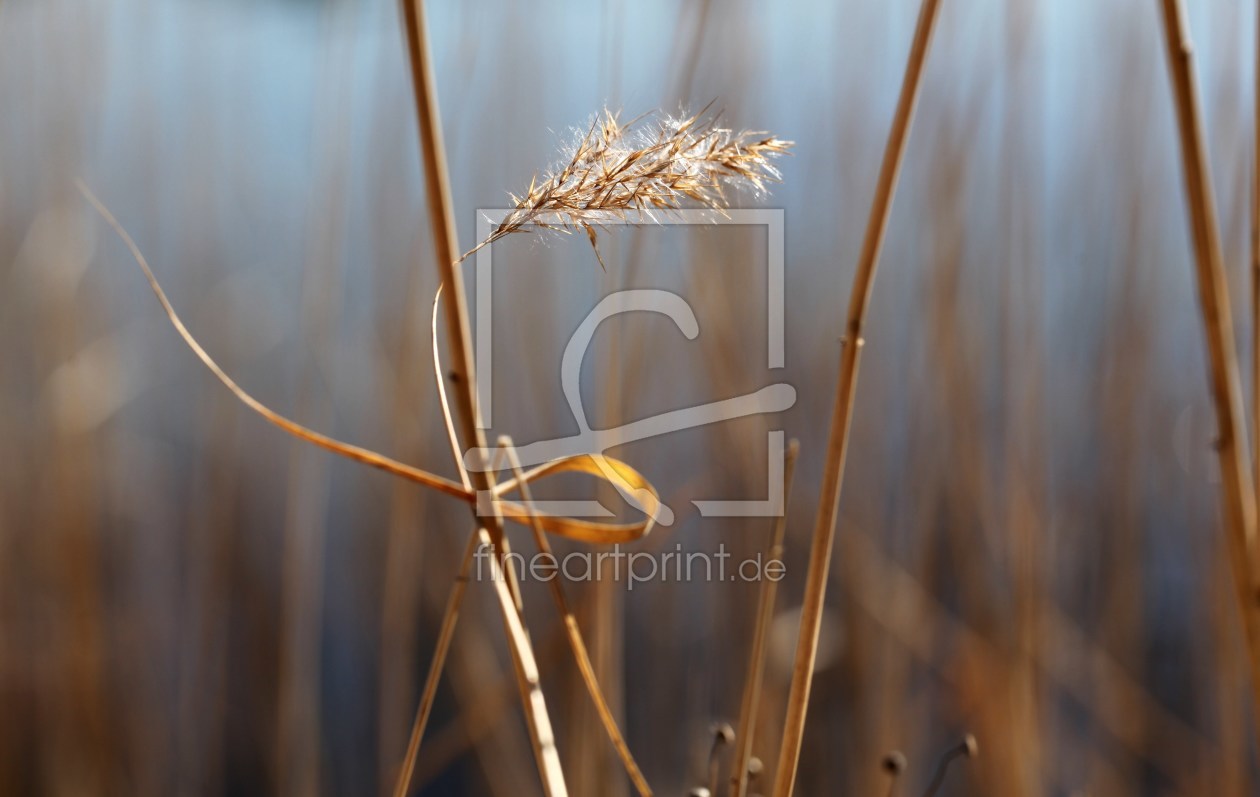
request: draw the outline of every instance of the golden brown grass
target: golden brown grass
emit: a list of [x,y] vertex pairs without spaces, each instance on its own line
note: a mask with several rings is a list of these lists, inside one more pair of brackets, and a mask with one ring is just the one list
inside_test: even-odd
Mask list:
[[[1155,444],[1141,444],[1128,435],[1156,437],[1168,426],[1167,407],[1159,402],[1188,399],[1142,366],[1168,357],[1154,341],[1152,330],[1165,329],[1157,289],[1169,258],[1138,224],[1121,254],[1124,296],[1100,298],[1097,338],[1068,336],[1068,346],[1108,341],[1099,363],[1087,366],[1100,375],[1100,382],[1122,382],[1095,405],[1102,428],[1090,446],[1108,469],[1094,493],[1068,495],[1045,486],[1059,477],[1041,470],[1053,470],[1052,458],[1062,458],[1065,440],[1038,439],[1038,426],[1054,415],[1034,394],[1047,404],[1062,400],[1063,392],[1055,392],[1053,366],[1037,343],[1012,342],[997,361],[985,341],[1022,329],[1027,312],[1029,329],[1047,320],[1046,330],[1063,319],[1037,317],[1041,293],[1036,285],[1019,283],[1036,271],[1050,277],[1064,266],[1056,261],[1025,264],[1016,253],[1037,248],[1020,239],[1019,229],[1046,236],[1050,223],[1038,216],[1058,212],[1038,196],[1035,174],[1031,186],[1020,183],[1027,175],[1015,169],[1010,207],[1023,207],[1003,216],[996,232],[986,227],[985,205],[968,192],[968,180],[984,179],[986,164],[977,163],[974,142],[983,140],[984,126],[957,124],[956,107],[971,107],[957,101],[969,89],[960,87],[921,116],[930,122],[934,149],[923,154],[926,173],[952,176],[914,194],[904,192],[896,199],[927,202],[915,230],[927,230],[933,254],[921,268],[917,258],[910,258],[913,272],[932,274],[923,307],[911,307],[909,317],[921,310],[930,331],[926,343],[910,344],[907,351],[933,363],[914,373],[911,387],[922,395],[913,400],[914,409],[899,414],[893,410],[871,414],[872,423],[864,428],[860,399],[849,442],[852,461],[845,484],[845,532],[838,536],[865,548],[841,550],[833,569],[843,569],[830,579],[824,633],[833,626],[847,644],[831,668],[819,674],[801,759],[798,791],[817,791],[820,783],[846,793],[882,793],[887,785],[874,763],[882,751],[906,744],[916,763],[911,774],[918,780],[919,762],[931,762],[922,749],[927,718],[938,723],[972,724],[985,741],[986,755],[971,770],[969,783],[979,793],[1039,793],[1037,790],[1125,794],[1154,779],[1179,793],[1250,794],[1250,766],[1246,751],[1252,732],[1237,707],[1248,706],[1238,682],[1246,681],[1248,659],[1235,638],[1234,616],[1243,590],[1225,576],[1219,582],[1229,585],[1222,604],[1212,588],[1195,584],[1183,593],[1160,585],[1147,555],[1136,552],[1148,549],[1168,551],[1143,519],[1143,512],[1185,507],[1184,526],[1205,528],[1213,519],[1199,482],[1162,463],[1169,453]],[[61,649],[84,657],[113,655],[115,629],[128,621],[104,601],[119,574],[110,572],[104,587],[79,578],[97,555],[110,569],[127,553],[105,537],[93,538],[91,524],[80,524],[73,539],[54,533],[44,536],[57,544],[18,544],[23,537],[17,529],[33,519],[37,527],[52,526],[36,501],[23,495],[29,481],[18,477],[1,494],[7,528],[0,529],[6,586],[0,588],[0,612],[9,624],[30,605],[42,605],[57,593],[53,587],[30,590],[46,578],[52,584],[72,585],[76,608],[102,601],[96,613],[77,614],[74,625],[48,625],[76,631],[66,637],[77,642],[63,648],[36,645],[28,658],[22,642],[39,636],[9,632],[0,668],[8,691],[1,694],[15,719],[0,735],[5,750],[19,752],[0,761],[0,792],[22,791],[25,750],[34,750],[45,758],[73,764],[83,758],[79,745],[86,742],[68,736],[68,743],[54,683],[76,683],[71,705],[90,705],[118,688],[108,667],[95,682],[88,666],[73,669],[74,679],[51,679],[30,684],[34,699],[12,690],[14,672],[23,678],[27,661],[55,661]],[[532,776],[537,764],[523,746],[520,753],[502,744],[495,734],[518,734],[522,743],[526,725],[502,722],[502,715],[521,711],[516,701],[520,691],[515,674],[500,681],[499,656],[482,656],[489,663],[470,680],[468,667],[461,667],[461,645],[491,638],[497,643],[501,596],[494,596],[494,616],[479,624],[469,608],[456,637],[454,612],[430,626],[403,612],[401,624],[409,634],[437,633],[432,665],[420,695],[415,749],[409,750],[409,766],[419,754],[425,723],[431,734],[424,740],[425,759],[419,762],[422,782],[440,770],[469,786],[476,778],[461,772],[463,751],[474,751],[484,766],[495,766],[496,778],[486,777],[493,793],[510,794],[512,780]],[[190,516],[203,514],[204,531],[196,532],[210,542],[195,546],[196,571],[208,586],[190,587],[189,594],[207,596],[186,615],[214,621],[210,627],[241,633],[239,621],[228,616],[238,602],[229,594],[250,577],[233,551],[242,535],[235,522],[251,516],[249,505],[234,496],[232,473],[250,487],[249,471],[238,463],[239,451],[231,443],[238,414],[222,406],[228,399],[227,391],[208,398],[220,402],[211,416],[213,445],[193,456],[216,474],[216,485],[187,510]],[[594,683],[614,687],[604,694],[611,713],[619,702],[616,672],[607,680],[599,666],[600,656],[631,669],[633,727],[623,725],[648,777],[678,771],[671,762],[667,745],[678,745],[677,734],[665,733],[660,707],[651,705],[652,693],[669,690],[674,683],[669,675],[648,676],[636,668],[645,658],[672,644],[666,627],[644,630],[639,615],[657,608],[636,593],[628,615],[628,644],[607,646],[602,655],[600,637],[610,628],[591,610],[591,592],[568,594],[569,607],[580,610],[572,625],[575,631],[579,620],[600,676]],[[241,719],[229,717],[226,725],[215,706],[240,703],[240,687],[204,685],[200,665],[189,665],[181,676],[180,694],[199,696],[180,709],[180,787],[194,793],[202,766],[210,777],[237,777],[236,760],[253,742],[230,738]],[[414,435],[416,401],[410,397],[397,417],[380,420],[391,444],[406,452],[394,461],[367,450],[359,450],[294,424],[252,400],[232,380],[225,380],[234,395],[276,425],[327,449],[400,475],[398,492],[429,496],[428,490],[414,490],[419,484],[468,503],[473,486],[462,479],[446,479],[405,464],[433,452],[406,445],[406,438],[423,439],[431,447],[441,439],[436,435]],[[556,730],[569,755],[579,746],[595,746],[612,761],[613,748],[600,732],[575,730],[574,717],[596,717],[587,704],[565,696],[565,688],[579,694],[591,686],[569,655],[572,652],[569,623],[537,627],[537,667],[550,702],[561,698]],[[458,578],[459,534],[464,526],[441,516],[443,502],[431,501],[424,513],[413,512],[404,533],[444,543],[449,538],[454,551],[427,550],[401,565],[404,578],[429,592],[423,603],[441,609],[441,596],[436,593],[450,588],[449,604],[470,600],[479,593]],[[51,482],[64,495],[86,495],[84,509],[67,509],[63,515],[81,520],[92,518],[90,496],[105,482],[95,481],[81,469],[112,449],[99,447],[111,438],[95,433],[86,446],[77,438],[47,448],[60,452],[55,462],[74,462],[74,468]],[[121,756],[138,743],[130,738],[137,728],[151,736],[162,725],[146,723],[143,705],[137,705],[132,731],[113,735],[108,747],[93,748],[109,761],[88,775],[86,789],[128,791],[130,771],[146,772]],[[940,441],[916,452],[905,465],[904,481],[883,491],[888,461],[897,461],[875,446],[888,439],[888,424],[932,422]],[[724,592],[721,611],[747,618],[746,629],[704,642],[710,650],[729,645],[720,655],[726,661],[742,664],[749,647],[739,633],[755,635],[764,592]],[[886,326],[884,313],[872,313],[871,325],[882,356],[865,353],[862,395],[876,402],[886,397],[907,360],[883,356]],[[1185,601],[1193,622],[1208,614],[1206,629],[1174,635],[1165,629],[1153,630],[1144,617],[1145,601],[1158,592]],[[1176,670],[1190,680],[1172,691],[1165,674],[1151,666],[1150,650],[1171,638],[1197,645],[1193,671]],[[192,647],[206,653],[207,672],[229,661],[233,678],[263,685],[254,687],[264,697],[275,675],[265,653],[255,661],[238,662],[232,649]],[[1127,97],[1109,116],[1130,148],[1159,137],[1147,134],[1156,120],[1138,115],[1140,103]],[[760,715],[782,716],[779,692],[788,679],[772,655],[761,699]],[[984,283],[975,283],[977,260],[1001,254],[1004,270],[989,272],[985,278],[1014,279],[1015,285],[978,294],[974,301],[965,295]],[[1160,186],[1159,192],[1124,194],[1128,183],[1119,182],[1115,205],[1135,218],[1158,204],[1150,200],[1151,194],[1174,195],[1176,189]],[[868,132],[869,121],[852,121],[835,143],[839,156],[849,162],[873,162],[874,157],[847,143]],[[509,495],[521,491],[530,479],[512,478],[510,485],[495,485],[499,497],[514,499],[516,509],[504,513],[532,526],[537,519],[527,497]],[[403,706],[405,713],[414,707],[412,663],[405,647],[390,653],[397,660],[407,687],[381,699]],[[1026,391],[1026,403],[1008,417],[981,425],[969,416],[973,408],[995,406],[995,401],[1019,402]],[[738,689],[714,688],[714,696],[702,707],[720,719],[723,712],[743,711]],[[405,738],[381,742],[382,780],[392,785]],[[1257,314],[1254,345],[1260,350],[1260,233],[1253,235],[1253,310]],[[1013,148],[1000,156],[1006,170],[1028,153],[1019,138],[1039,121],[1003,124],[1012,126]],[[66,325],[58,332],[57,321],[42,321],[39,336],[60,335],[73,343],[72,328],[91,330],[92,319],[63,320]],[[248,723],[261,728],[260,737],[274,743],[265,700],[250,708]],[[1091,577],[1110,582],[1102,595],[1080,599],[1069,593]],[[1013,453],[995,455],[984,446],[965,442],[989,434],[1000,435]],[[423,338],[386,312],[380,313],[380,331],[392,335],[397,325],[404,337]],[[580,793],[590,792],[575,774],[584,765],[563,759],[567,786]],[[646,347],[629,340],[621,348],[625,359],[611,356],[612,369],[641,356]],[[1003,306],[996,336],[990,318],[973,312],[981,301]],[[1205,560],[1200,570],[1188,563],[1177,573],[1225,575],[1214,560]],[[827,256],[813,252],[812,234],[798,238],[796,255],[804,259]],[[450,712],[441,701],[433,705],[444,676],[454,689]],[[1230,555],[1220,561],[1238,570],[1252,552],[1241,555],[1230,538]],[[394,367],[398,375],[415,371],[415,358],[401,355]],[[626,379],[618,399],[632,405],[636,380]],[[97,300],[80,297],[71,306],[88,317]],[[191,302],[185,313],[192,330],[202,326],[197,306]],[[1136,158],[1122,168],[1154,174],[1157,168]],[[1095,184],[1070,173],[1063,178],[1078,192]],[[1116,549],[1104,547],[1112,536],[1099,534],[1098,549],[1088,537],[1101,529],[1121,540]],[[401,737],[410,716],[381,719],[381,727],[395,724]],[[1017,97],[1009,98],[1012,118],[1032,109]],[[419,607],[418,595],[393,594],[385,599]],[[684,593],[676,588],[661,598],[662,606],[685,600]],[[810,394],[821,392],[826,386],[816,377],[800,384]],[[758,740],[776,744],[775,728],[758,727]],[[733,753],[752,740],[741,721]],[[1096,168],[1107,161],[1101,146],[1097,161],[1085,158],[1079,169]],[[387,187],[378,194],[398,207],[406,201]],[[790,534],[789,556],[796,556],[805,535]],[[1114,83],[1139,95],[1145,86],[1122,78]],[[322,734],[330,740],[343,738],[334,724],[324,723]],[[833,758],[830,740],[825,754],[822,739],[841,728]],[[825,363],[809,359],[808,372],[816,375],[828,372]],[[620,774],[605,766],[594,783],[606,783]],[[970,215],[950,215],[948,208],[970,201]],[[1260,351],[1254,352],[1254,386],[1260,391]],[[216,760],[215,745],[226,746],[232,761]],[[1152,498],[1149,485],[1161,485],[1171,496]],[[104,738],[103,728],[113,728],[112,722],[95,725],[91,738]],[[708,619],[701,607],[684,632]],[[1260,202],[1253,204],[1253,229],[1260,230]],[[844,118],[862,115],[860,102],[846,108]],[[1190,208],[1191,216],[1215,216],[1215,209]],[[1010,369],[995,380],[1000,386],[995,393],[990,368]],[[676,712],[695,723],[696,705]],[[310,421],[302,410],[295,417],[323,429],[324,420]],[[820,430],[823,416],[809,414],[809,425]],[[384,238],[391,235],[388,225],[378,225],[373,233]],[[382,260],[395,275],[403,270],[402,263]],[[1171,162],[1171,152],[1157,152],[1153,162]],[[835,190],[846,200],[867,191]],[[7,407],[22,409],[23,405],[6,392]],[[533,361],[516,363],[518,370],[542,367]],[[1202,128],[1196,159],[1207,149]],[[1260,404],[1256,405],[1257,444],[1260,445]],[[14,356],[13,371],[23,372],[22,356]],[[1097,251],[1086,238],[1081,244],[1090,257]],[[1237,445],[1247,436],[1241,423],[1236,428]],[[342,778],[341,763],[323,763]],[[161,793],[135,783],[134,793]],[[741,605],[741,597],[757,600],[756,609]],[[1189,57],[1181,47],[1174,47],[1174,60]],[[217,355],[218,340],[201,339]],[[726,31],[719,16],[713,23],[715,33]],[[1184,296],[1173,296],[1172,307],[1184,307]],[[1178,123],[1199,113],[1178,111]],[[1113,550],[1133,552],[1118,563]],[[773,769],[774,757],[754,749]],[[815,460],[804,459],[811,482]],[[1216,120],[1198,120],[1197,126],[1211,128]],[[931,417],[934,400],[946,408]],[[370,582],[373,573],[361,569],[359,578]],[[599,594],[616,594],[605,581]],[[1225,251],[1216,260],[1227,263],[1233,253]],[[163,761],[161,749],[145,760]],[[442,676],[448,649],[452,664]],[[904,778],[896,785],[903,791],[911,785]],[[1005,608],[1013,602],[1021,608],[1009,614]],[[78,634],[99,624],[96,634]],[[23,570],[33,562],[38,566],[29,575]],[[1208,93],[1219,90],[1219,85],[1204,85]],[[896,222],[888,235],[897,242]],[[21,420],[41,423],[38,414]],[[205,631],[208,641],[222,631]],[[25,319],[10,303],[7,311]],[[801,321],[808,329],[817,317]],[[685,59],[694,71],[697,58]],[[919,163],[913,166],[918,189]],[[842,247],[848,232],[837,234]],[[325,775],[324,790],[334,788]],[[655,647],[644,654],[645,640]],[[126,422],[115,427],[131,433]],[[791,582],[780,591],[793,593]],[[1192,234],[1200,234],[1192,217]],[[1225,212],[1236,203],[1221,203]],[[580,226],[565,229],[590,233]],[[258,614],[268,616],[263,603]]]

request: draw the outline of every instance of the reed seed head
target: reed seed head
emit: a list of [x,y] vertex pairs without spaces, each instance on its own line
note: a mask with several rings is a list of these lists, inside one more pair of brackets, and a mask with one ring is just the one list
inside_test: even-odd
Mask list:
[[687,205],[721,211],[728,207],[727,189],[743,189],[764,194],[767,184],[779,181],[780,174],[771,161],[789,150],[793,143],[763,132],[737,132],[719,125],[720,116],[706,108],[697,114],[675,117],[657,113],[647,114],[623,124],[617,114],[605,109],[584,132],[580,131],[559,164],[540,178],[536,176],[523,196],[510,195],[514,209],[488,238],[461,259],[502,237],[535,228],[566,233],[583,230],[596,250],[596,227],[635,216],[651,221],[660,213],[676,211]]

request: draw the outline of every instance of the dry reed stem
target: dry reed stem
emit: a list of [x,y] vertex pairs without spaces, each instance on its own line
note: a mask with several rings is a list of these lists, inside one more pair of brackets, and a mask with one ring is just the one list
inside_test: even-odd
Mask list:
[[767,183],[779,181],[779,173],[770,160],[787,152],[793,143],[761,132],[736,132],[718,126],[718,116],[707,107],[696,114],[677,118],[653,113],[622,124],[615,113],[605,110],[577,140],[563,163],[541,179],[533,178],[524,197],[510,196],[514,209],[485,240],[460,257],[460,261],[505,236],[534,228],[567,233],[584,230],[598,257],[596,226],[636,216],[651,220],[655,213],[680,210],[684,200],[690,200],[700,207],[719,211],[728,207],[727,188],[746,188],[763,193]]
[[[488,563],[492,584],[498,601],[510,648],[513,652],[513,670],[517,680],[518,690],[522,697],[526,722],[544,793],[550,795],[567,795],[567,789],[540,682],[540,674],[520,608],[509,586],[511,582],[510,567],[504,567],[499,556],[489,556]],[[479,528],[476,538],[480,547],[494,547],[494,540],[483,526]]]
[[830,566],[854,398],[863,326],[902,158],[917,97],[924,63],[941,0],[923,0],[897,105],[882,162],[860,258],[854,276],[847,324],[842,342],[840,368],[818,511],[810,553],[805,595],[783,736],[772,794],[776,797],[791,797],[803,738]]
[[[429,47],[423,0],[401,0],[402,12],[418,120],[419,135],[426,176],[425,184],[440,282],[449,288],[451,295],[446,304],[447,336],[452,352],[452,368],[464,440],[480,449],[486,447],[476,400],[470,328],[460,269],[456,266],[457,234],[453,214],[449,178],[441,130],[435,79]],[[495,583],[531,739],[545,795],[567,795],[545,700],[538,684],[537,668],[528,634],[524,630],[516,578],[510,567],[498,569],[505,580]],[[474,520],[485,523],[480,533],[500,557],[507,553],[502,517],[496,512],[479,520],[475,504],[471,507]],[[476,471],[471,480],[476,490],[492,491],[495,486],[492,472]]]
[[[1255,45],[1256,59],[1253,75],[1254,91],[1253,148],[1250,245],[1252,302],[1252,405],[1253,461],[1260,461],[1260,2],[1257,6],[1257,24]],[[1260,463],[1254,470],[1253,494],[1260,498]],[[1253,579],[1260,576],[1260,572],[1252,573]]]
[[[763,680],[765,653],[777,595],[778,581],[764,578],[760,585],[756,619],[735,741],[736,747],[732,762],[731,792],[734,797],[745,797],[748,786],[748,764],[752,757],[757,712]],[[782,559],[787,515],[787,506],[790,499],[796,462],[799,454],[799,441],[792,439],[785,454],[782,513],[775,519],[772,536],[766,557],[767,562]]]
[[[567,640],[584,683],[601,722],[637,791],[644,797],[651,797],[652,791],[631,753],[600,686],[583,637],[558,577],[547,580],[564,627]],[[521,499],[531,518],[530,527],[539,551],[552,562],[556,560],[537,513],[533,509],[532,497],[511,438],[505,436],[499,439],[500,450],[505,451],[511,468],[520,486]]]
[[435,698],[442,671],[443,671],[469,579],[469,575],[478,540],[478,535],[475,531],[469,536],[457,575],[448,598],[439,633],[416,713],[405,754],[393,793],[394,797],[407,797],[420,747]]
[[1183,4],[1178,0],[1162,0],[1161,6],[1183,163],[1188,217],[1195,254],[1195,272],[1210,367],[1210,381],[1218,429],[1216,444],[1222,483],[1222,500],[1230,560],[1249,659],[1254,718],[1260,729],[1260,605],[1256,588],[1257,568],[1255,539],[1256,507],[1250,460],[1245,440],[1242,397],[1235,350],[1228,292],[1198,95],[1191,44]]
[[[443,726],[431,733],[425,748],[427,756],[417,760],[412,789],[422,789],[450,767],[458,758],[479,744],[501,726],[502,713],[516,700],[516,688],[513,677],[480,680],[477,692],[461,703],[458,713]],[[553,661],[564,652],[565,645],[561,628],[548,628],[547,635],[536,643],[540,665]]]
[[476,498],[459,485],[445,478],[397,461],[361,447],[335,440],[294,422],[270,409],[240,387],[209,355],[186,328],[135,242],[104,204],[80,180],[76,184],[81,193],[119,237],[143,272],[145,277],[164,310],[168,319],[186,344],[210,371],[245,405],[266,420],[293,436],[350,459],[382,470],[465,501],[472,501]]

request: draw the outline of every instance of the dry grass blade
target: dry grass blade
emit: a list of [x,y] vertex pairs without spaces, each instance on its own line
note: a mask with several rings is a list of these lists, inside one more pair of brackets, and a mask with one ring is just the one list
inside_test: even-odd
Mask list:
[[940,0],[923,0],[894,117],[884,155],[850,299],[849,314],[841,351],[841,362],[816,523],[814,531],[786,719],[773,790],[774,797],[791,797],[801,748],[821,624],[845,462],[864,321],[903,154],[918,93],[919,84]]
[[442,477],[386,457],[370,450],[339,441],[303,426],[275,412],[248,393],[227,375],[191,334],[175,310],[143,255],[131,237],[108,209],[80,180],[76,185],[82,194],[121,239],[140,268],[164,310],[169,321],[187,345],[213,374],[224,385],[244,404],[263,418],[291,435],[329,451],[466,501],[472,500],[468,491],[460,485]]
[[[650,797],[652,791],[631,753],[599,684],[586,644],[558,577],[548,580],[556,607],[561,616],[568,642],[583,681],[601,722],[637,791],[644,797]],[[534,509],[529,487],[511,439],[503,436],[500,440],[500,450],[507,451],[507,458],[520,486],[521,496],[530,518],[530,526],[540,553],[552,562],[556,560],[539,519],[540,515]]]
[[761,193],[780,177],[771,160],[789,151],[793,143],[759,132],[737,132],[718,126],[719,116],[706,108],[697,114],[678,118],[652,113],[623,125],[616,114],[606,110],[577,139],[564,161],[540,180],[535,176],[523,198],[511,197],[514,209],[489,237],[461,257],[460,261],[500,238],[535,227],[566,233],[582,230],[598,254],[596,228],[605,223],[635,216],[651,219],[655,213],[682,209],[684,201],[702,208],[722,210],[728,207],[727,189],[748,189]]
[[1163,0],[1161,5],[1182,155],[1188,214],[1195,253],[1195,273],[1209,359],[1212,396],[1218,427],[1216,447],[1221,475],[1222,499],[1230,561],[1248,653],[1255,721],[1260,724],[1260,607],[1256,587],[1260,569],[1257,565],[1255,487],[1252,482],[1250,460],[1244,438],[1243,406],[1233,336],[1229,297],[1200,110],[1193,59],[1184,7],[1179,0]]
[[[748,787],[748,766],[752,756],[757,710],[760,701],[765,659],[765,652],[777,594],[778,580],[762,579],[759,591],[756,621],[741,705],[738,729],[735,736],[736,748],[733,758],[731,779],[732,793],[736,797],[744,797]],[[782,513],[776,519],[766,558],[767,562],[782,559],[788,504],[790,498],[796,462],[799,452],[799,442],[793,438],[789,444],[785,457]]]
[[[174,329],[198,358],[235,397],[258,415],[287,433],[333,453],[379,469],[412,482],[431,488],[475,506],[477,494],[472,488],[355,445],[336,440],[299,424],[269,408],[238,385],[204,349],[183,323],[135,242],[104,204],[81,182],[77,182],[80,192],[116,233],[140,268]],[[651,514],[660,495],[645,477],[627,464],[604,454],[596,460],[588,454],[549,462],[524,473],[523,480],[530,482],[561,472],[579,472],[607,481],[643,497],[649,511],[644,520],[637,523],[609,523],[547,515],[541,521],[546,531],[577,540],[591,542],[626,542],[648,534],[653,524]],[[524,507],[507,501],[499,503],[507,518],[528,525],[529,515]],[[451,414],[439,376],[439,393],[453,451],[459,450],[451,425]],[[514,478],[491,488],[491,495],[499,496],[518,488],[521,481]],[[466,485],[470,482],[461,457],[456,457],[456,465]]]

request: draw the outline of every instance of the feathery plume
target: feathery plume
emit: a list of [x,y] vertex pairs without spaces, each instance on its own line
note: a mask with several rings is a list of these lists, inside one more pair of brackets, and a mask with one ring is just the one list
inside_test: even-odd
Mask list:
[[617,114],[605,109],[584,132],[579,131],[570,153],[547,176],[532,179],[524,197],[509,195],[514,209],[487,238],[459,259],[464,259],[500,238],[535,227],[567,234],[579,229],[586,233],[599,258],[596,228],[608,222],[624,220],[633,213],[652,221],[655,213],[680,210],[687,201],[701,208],[722,211],[728,207],[726,188],[749,189],[762,194],[768,182],[778,182],[780,175],[771,160],[787,152],[794,143],[760,132],[736,132],[718,125],[720,114],[710,113],[708,106],[697,114],[677,118],[657,113],[644,115],[622,125]]

